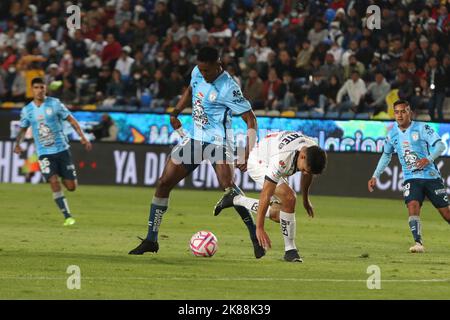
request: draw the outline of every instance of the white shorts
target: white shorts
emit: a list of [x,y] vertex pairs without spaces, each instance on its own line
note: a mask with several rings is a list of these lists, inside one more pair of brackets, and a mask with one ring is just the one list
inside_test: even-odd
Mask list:
[[[258,187],[262,189],[267,171],[268,165],[263,160],[255,158],[250,155],[250,156],[247,163],[247,171],[249,175],[256,184]],[[279,181],[277,185],[278,186],[284,183],[288,185],[289,185],[288,180],[284,177],[282,177]]]

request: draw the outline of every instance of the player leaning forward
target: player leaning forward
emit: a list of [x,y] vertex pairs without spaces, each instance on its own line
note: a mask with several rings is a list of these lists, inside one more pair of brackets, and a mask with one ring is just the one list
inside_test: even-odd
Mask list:
[[[239,116],[246,122],[248,129],[246,152],[244,161],[236,166],[241,170],[245,172],[247,157],[256,140],[256,119],[249,102],[244,98],[238,85],[226,71],[221,66],[218,49],[210,47],[204,47],[199,50],[197,58],[197,65],[192,71],[190,84],[183,94],[170,118],[171,124],[179,133],[182,129],[181,123],[177,116],[184,108],[192,106],[192,115],[194,126],[181,143],[174,147],[156,186],[156,190],[150,208],[147,237],[134,249],[129,254],[140,255],[146,252],[155,252],[159,251],[158,237],[159,229],[163,215],[168,209],[169,197],[172,190],[179,182],[194,171],[203,160],[209,160],[214,168],[221,187],[225,189],[231,188],[237,192],[242,193],[234,183],[234,141],[231,129],[232,113]],[[244,206],[234,206],[248,230],[253,245],[255,258],[260,258],[265,254],[265,250],[259,245],[256,235],[256,227],[250,212]]]
[[280,222],[285,245],[285,251],[284,260],[291,262],[302,262],[295,243],[296,227],[295,213],[296,199],[296,192],[289,186],[287,178],[297,172],[302,172],[301,189],[303,200],[303,205],[310,217],[314,216],[312,204],[309,199],[309,190],[314,175],[322,173],[326,166],[327,159],[326,152],[320,148],[314,140],[298,132],[290,131],[282,131],[269,134],[257,144],[250,154],[247,167],[249,176],[262,188],[259,200],[250,198],[237,194],[234,190],[230,190],[217,204],[215,208],[215,215],[219,214],[222,209],[238,205],[243,206],[252,211],[257,212],[256,225],[256,232],[259,243],[265,248],[271,248],[271,241],[264,229],[264,222],[265,216],[276,222]]
[[22,153],[23,151],[20,145],[24,137],[27,128],[31,126],[35,145],[39,160],[41,172],[47,182],[49,182],[53,193],[53,197],[58,207],[63,214],[65,219],[64,226],[74,225],[75,221],[71,214],[67,201],[63,193],[58,176],[62,177],[63,184],[69,192],[76,190],[77,182],[75,168],[69,148],[70,148],[67,138],[63,132],[63,121],[67,120],[79,135],[82,143],[88,151],[92,148],[91,144],[82,131],[78,123],[67,108],[58,99],[46,96],[46,86],[42,78],[34,78],[31,83],[33,96],[33,100],[23,108],[21,112],[20,125],[21,129],[17,137],[14,152],[18,154]]
[[377,180],[384,171],[390,162],[393,152],[397,153],[402,169],[404,177],[403,189],[403,193],[409,216],[409,226],[416,244],[410,248],[410,252],[416,253],[420,253],[424,252],[424,248],[421,233],[420,208],[426,195],[434,206],[448,223],[450,223],[450,210],[448,204],[448,196],[439,171],[434,162],[445,150],[445,145],[437,133],[428,124],[412,121],[412,113],[408,102],[403,100],[398,100],[394,105],[394,112],[396,123],[389,132],[385,140],[383,153],[379,161],[373,176],[368,182],[369,191],[372,192]]

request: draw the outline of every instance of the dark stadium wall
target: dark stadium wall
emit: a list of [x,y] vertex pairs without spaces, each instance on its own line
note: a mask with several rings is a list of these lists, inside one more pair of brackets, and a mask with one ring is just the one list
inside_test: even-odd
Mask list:
[[[164,167],[170,147],[163,146],[136,145],[112,143],[96,143],[92,152],[86,152],[79,143],[72,143],[72,151],[80,184],[105,185],[117,185],[154,186]],[[380,155],[363,153],[329,153],[328,165],[324,174],[316,178],[312,186],[311,193],[319,195],[389,198],[401,198],[401,192],[402,174],[396,156],[383,174],[374,192],[370,194],[367,189],[367,181],[371,177]],[[25,183],[25,178],[21,173],[21,168],[33,152],[32,146],[21,157],[13,153],[13,141],[0,141],[0,182],[7,183]],[[193,174],[180,183],[178,187],[203,190],[219,189],[219,185],[213,169],[209,164],[203,163]],[[257,188],[247,173],[243,173],[236,169],[236,182],[244,191],[257,191]],[[450,192],[450,158],[439,158],[436,162],[442,173],[448,194]],[[298,174],[289,178],[290,183],[296,191],[300,192],[300,175]],[[38,183],[42,180],[39,172],[31,179],[31,183]]]

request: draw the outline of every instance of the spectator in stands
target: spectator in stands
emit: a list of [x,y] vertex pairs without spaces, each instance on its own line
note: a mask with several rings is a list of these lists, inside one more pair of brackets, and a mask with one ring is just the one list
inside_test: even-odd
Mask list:
[[324,114],[325,110],[326,98],[325,93],[327,89],[327,85],[323,80],[323,76],[318,72],[314,73],[312,82],[309,85],[306,91],[304,101],[301,108],[302,111],[314,111],[320,114]]
[[398,71],[397,79],[391,85],[392,89],[398,89],[398,95],[400,99],[404,100],[409,101],[413,94],[414,90],[414,88],[413,83],[411,79],[408,79],[406,71],[402,70]]
[[[443,107],[444,101],[446,94],[445,90],[450,86],[449,79],[450,74],[447,74],[445,69],[442,65],[438,65],[438,61],[436,57],[433,56],[428,59],[427,74],[427,82],[430,84],[431,96],[429,100],[429,113],[432,120],[443,121]],[[437,118],[436,115],[436,110],[437,112]]]
[[119,42],[117,42],[113,33],[109,33],[106,37],[106,41],[107,43],[103,49],[101,56],[101,57],[103,64],[108,64],[110,68],[114,68],[117,60],[120,56],[122,52],[122,48]]
[[297,110],[298,106],[297,104],[300,100],[299,94],[301,89],[293,82],[293,77],[289,71],[285,71],[283,75],[283,81],[280,87],[278,95],[276,100],[273,105],[276,110],[283,111],[293,109]]
[[[343,85],[338,92],[336,100],[337,104],[337,111],[341,112],[349,109],[356,113],[359,109],[363,97],[367,91],[366,86],[364,82],[360,77],[359,71],[354,70],[351,75],[351,79],[348,79]],[[344,95],[348,95],[348,99],[344,100]]]
[[382,110],[386,109],[386,103],[385,101],[386,97],[390,91],[390,85],[385,78],[381,72],[377,72],[375,75],[375,81],[369,84],[364,100],[365,104],[362,108],[366,111],[374,113],[378,113],[381,109]]
[[253,109],[257,110],[258,109],[264,109],[263,88],[263,82],[259,76],[256,69],[252,69],[249,73],[249,77],[245,84],[243,94],[247,100],[248,99],[251,104]]
[[328,31],[327,30],[323,28],[323,22],[320,20],[316,20],[314,23],[314,28],[309,31],[308,34],[308,40],[309,40],[312,47],[316,47],[319,43],[326,39],[328,35]]
[[277,97],[279,94],[280,89],[282,82],[278,77],[275,69],[271,68],[268,72],[268,79],[264,82],[263,89],[263,96],[264,106],[265,110],[272,110]]
[[115,69],[112,73],[112,77],[111,81],[107,84],[106,91],[106,98],[103,104],[103,105],[108,106],[120,105],[124,103],[125,89],[125,87],[121,79],[121,75],[119,70]]
[[358,73],[362,76],[360,77],[364,77],[365,69],[364,65],[359,61],[357,60],[356,55],[351,55],[349,58],[349,62],[348,64],[344,66],[344,80],[345,80],[349,79],[353,71],[358,71]]
[[327,53],[325,57],[325,62],[324,64],[320,66],[320,72],[326,79],[330,79],[332,76],[336,76],[338,80],[338,81],[342,83],[344,79],[344,75],[342,67],[339,64],[335,63],[334,56],[333,54],[329,53]]
[[154,81],[150,85],[149,90],[152,97],[151,107],[152,109],[159,108],[166,108],[168,105],[168,89],[167,82],[164,78],[164,75],[161,69],[156,69],[154,76]]
[[129,82],[131,72],[131,68],[135,60],[134,58],[130,57],[131,49],[129,46],[126,46],[122,48],[122,52],[119,59],[117,61],[115,65],[115,69],[119,71],[121,75],[122,79],[122,80],[125,84],[125,85]]
[[340,85],[339,78],[335,75],[331,75],[326,83],[325,98],[326,96],[325,105],[325,112],[329,110],[335,109],[337,104],[337,98],[338,90],[339,92],[341,86]]
[[296,62],[296,67],[298,71],[300,77],[305,77],[309,73],[311,56],[314,50],[314,47],[312,47],[309,40],[305,40],[302,44],[300,49],[298,52]]

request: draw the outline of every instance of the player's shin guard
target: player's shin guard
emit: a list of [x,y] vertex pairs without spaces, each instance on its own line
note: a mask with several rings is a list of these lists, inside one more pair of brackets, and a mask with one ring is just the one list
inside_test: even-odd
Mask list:
[[[252,216],[250,212],[246,207],[238,205],[233,206],[238,213],[246,226],[249,232],[251,240],[253,241],[257,241],[256,232],[256,226]],[[241,195],[243,195],[243,192],[236,186],[232,187]]]
[[163,214],[167,211],[168,205],[168,198],[162,198],[154,197],[151,205],[149,218],[148,225],[148,233],[146,238],[147,240],[156,242],[158,238],[158,233],[160,225],[162,220]]
[[53,196],[54,200],[61,212],[63,214],[65,219],[71,217],[70,210],[66,199],[63,192],[61,191],[57,192],[53,192]]
[[409,226],[414,239],[416,243],[424,244],[422,243],[421,228],[421,224],[420,217],[418,216],[410,216],[408,220]]
[[295,239],[296,235],[296,226],[295,213],[288,213],[281,211],[280,212],[280,224],[283,237],[285,245],[285,251],[296,249]]

